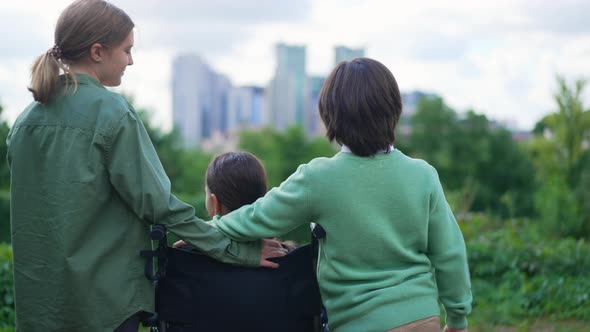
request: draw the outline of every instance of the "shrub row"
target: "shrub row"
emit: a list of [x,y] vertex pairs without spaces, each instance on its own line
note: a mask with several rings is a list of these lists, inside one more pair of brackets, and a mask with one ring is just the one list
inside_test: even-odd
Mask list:
[[501,228],[489,229],[490,221],[483,221],[476,218],[461,223],[466,238],[474,298],[474,314],[492,322],[506,324],[527,318],[541,317],[553,320],[564,320],[569,319],[590,321],[590,280],[588,276],[590,272],[590,245],[587,241],[568,238],[554,239],[542,235],[536,225],[525,221],[520,221],[504,223]]

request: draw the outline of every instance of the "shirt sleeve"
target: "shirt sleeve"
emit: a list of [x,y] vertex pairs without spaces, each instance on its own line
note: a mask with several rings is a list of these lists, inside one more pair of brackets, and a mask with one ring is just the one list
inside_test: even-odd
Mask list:
[[213,220],[217,228],[232,239],[245,241],[268,237],[280,236],[293,230],[300,226],[313,220],[313,211],[309,202],[308,188],[306,184],[307,179],[305,173],[307,165],[301,165],[295,172],[278,187],[272,189],[266,195],[250,205],[246,205],[221,217],[216,216]]
[[440,299],[445,309],[447,325],[452,328],[461,329],[467,326],[467,316],[471,310],[472,297],[465,242],[463,236],[444,194],[437,172],[432,168],[434,175],[434,187],[430,199],[430,213],[428,235],[428,255],[434,267]]
[[235,264],[258,266],[260,261],[261,245],[260,241],[256,241],[239,243],[226,237],[214,227],[201,220],[195,216],[194,208],[178,199],[171,192],[171,183],[163,168],[147,132],[136,112],[128,111],[115,125],[106,144],[106,166],[108,170],[111,184],[133,212],[142,219],[151,224],[164,224],[168,230],[187,242],[211,256],[223,262]]

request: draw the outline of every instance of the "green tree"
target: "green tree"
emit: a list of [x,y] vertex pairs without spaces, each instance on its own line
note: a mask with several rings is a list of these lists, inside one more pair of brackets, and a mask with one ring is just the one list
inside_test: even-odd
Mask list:
[[[8,135],[10,129],[8,124],[5,119],[0,122],[0,156],[1,160],[0,165],[0,188],[5,189],[9,189],[10,179],[10,172],[6,160],[7,152],[7,148],[6,139]],[[3,108],[0,104],[0,118],[2,118],[3,112]]]
[[569,235],[579,237],[586,237],[590,235],[590,110],[583,105],[582,95],[586,84],[585,80],[576,80],[573,86],[569,86],[563,77],[557,76],[558,88],[554,96],[557,107],[557,111],[544,117],[535,127],[535,137],[529,147],[534,159],[537,172],[537,180],[539,188],[535,196],[535,204],[542,221],[548,228],[560,235]]
[[[7,161],[7,146],[6,141],[9,131],[9,127],[6,121],[2,120],[0,123],[0,242],[10,242],[10,197],[9,193],[10,179],[10,173]],[[2,105],[0,103],[0,118],[2,117],[3,109]]]
[[240,149],[250,152],[260,158],[267,170],[269,187],[277,186],[295,171],[299,165],[309,162],[312,159],[318,157],[329,157],[334,155],[336,151],[334,147],[324,138],[319,137],[310,139],[305,137],[304,130],[301,126],[291,126],[283,133],[271,128],[265,128],[261,130],[246,130],[241,132],[239,144]]
[[558,149],[559,157],[564,161],[565,172],[570,186],[575,185],[581,176],[580,171],[585,156],[588,150],[588,143],[590,140],[590,111],[584,108],[582,100],[582,93],[587,81],[582,80],[577,80],[573,88],[568,87],[564,77],[558,77],[559,90],[555,97],[559,110],[556,116],[549,117],[547,122],[549,127],[555,134],[555,141]]
[[441,97],[433,97],[431,98],[421,98],[417,105],[416,112],[411,119],[412,127],[408,144],[415,157],[425,159],[435,167],[439,173],[440,177],[445,180],[445,185],[451,188],[459,188],[464,181],[450,175],[455,163],[452,159],[452,143],[455,139],[453,137],[457,131],[457,116],[454,110],[447,106]]
[[[159,158],[172,184],[172,192],[183,195],[201,195],[204,187],[204,178],[207,167],[213,155],[197,149],[189,149],[184,147],[179,132],[174,129],[169,132],[165,132],[161,129],[153,125],[150,111],[142,108],[135,108],[140,117],[157,152]],[[125,96],[132,106],[135,100],[130,96]]]
[[406,143],[413,156],[424,159],[436,168],[445,187],[454,199],[456,213],[461,214],[470,211],[488,211],[505,216],[517,216],[529,215],[533,213],[531,196],[533,191],[533,166],[525,150],[512,140],[511,132],[503,128],[495,126],[483,115],[470,111],[463,116],[458,116],[455,111],[446,105],[441,97],[421,99],[411,120],[412,130]]
[[283,154],[281,150],[283,146],[283,138],[281,134],[274,129],[268,127],[258,131],[254,130],[245,130],[240,132],[239,137],[239,148],[242,150],[247,151],[257,156],[263,163],[267,173],[268,183],[269,187],[273,187],[278,185],[285,179],[283,169],[286,162],[283,158]]

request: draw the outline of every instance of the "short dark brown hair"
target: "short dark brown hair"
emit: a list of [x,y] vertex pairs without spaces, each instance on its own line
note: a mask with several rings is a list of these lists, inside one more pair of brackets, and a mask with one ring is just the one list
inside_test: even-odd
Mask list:
[[367,58],[357,58],[350,61],[340,62],[330,74],[323,85],[319,97],[319,113],[326,128],[326,135],[331,142],[335,140],[340,144],[348,146],[354,154],[361,156],[371,156],[382,150],[389,151],[389,146],[395,142],[395,128],[402,113],[402,102],[400,92],[396,80],[387,67],[375,60]]
[[209,165],[206,174],[206,184],[211,193],[215,194],[220,204],[227,208],[229,212],[239,208],[244,205],[250,204],[266,194],[267,186],[266,172],[261,162],[253,155],[247,152],[229,152],[216,156]]

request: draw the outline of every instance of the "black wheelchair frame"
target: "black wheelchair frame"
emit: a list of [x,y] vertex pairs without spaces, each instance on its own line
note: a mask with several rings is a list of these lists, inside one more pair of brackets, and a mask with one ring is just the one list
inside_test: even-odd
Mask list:
[[[315,269],[317,257],[318,240],[326,236],[325,230],[316,224],[312,231],[312,240],[310,245],[300,247],[285,257],[273,259],[282,266],[277,269],[241,267],[218,262],[196,250],[175,249],[168,246],[165,226],[158,224],[153,226],[149,237],[158,244],[154,250],[141,251],[140,255],[146,259],[145,276],[153,282],[155,294],[155,313],[142,320],[143,325],[151,327],[151,332],[184,332],[211,331],[222,332],[236,329],[250,331],[249,322],[264,322],[263,326],[257,326],[254,330],[260,332],[273,331],[296,332],[328,332],[327,316],[323,308],[315,275]],[[231,319],[237,319],[236,324],[231,323]]]

